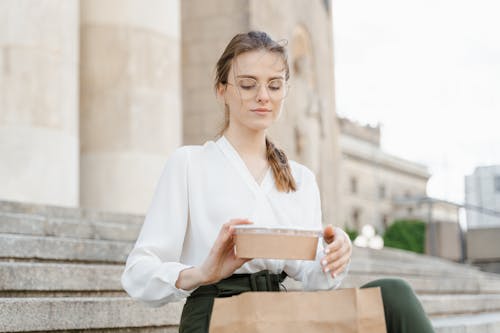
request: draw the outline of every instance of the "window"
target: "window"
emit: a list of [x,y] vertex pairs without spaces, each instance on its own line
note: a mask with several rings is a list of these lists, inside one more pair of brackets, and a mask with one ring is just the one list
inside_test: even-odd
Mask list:
[[359,208],[354,208],[352,211],[352,220],[354,227],[356,230],[360,230],[360,218],[361,212]]
[[496,175],[494,178],[494,186],[495,192],[500,193],[500,175]]
[[378,192],[379,199],[384,199],[386,196],[386,190],[385,185],[379,185]]
[[389,219],[387,214],[382,214],[381,217],[381,223],[384,228],[385,231],[389,225]]
[[358,186],[358,182],[356,177],[351,177],[350,182],[351,193],[354,194],[356,194],[358,190],[357,188]]

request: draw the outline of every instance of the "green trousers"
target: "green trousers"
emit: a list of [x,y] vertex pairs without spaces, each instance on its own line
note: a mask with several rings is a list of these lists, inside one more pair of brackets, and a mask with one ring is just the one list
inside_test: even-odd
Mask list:
[[[245,275],[240,275],[235,279],[230,278],[213,285],[200,287],[187,299],[182,312],[179,333],[208,333],[209,322],[215,297],[228,297],[250,291],[278,291],[280,283],[284,277],[266,273],[270,276],[267,280],[259,278],[252,282],[247,282]],[[387,329],[387,333],[434,333],[432,326],[415,294],[409,284],[403,280],[391,278],[376,280],[362,286],[361,288],[380,287],[383,301]]]

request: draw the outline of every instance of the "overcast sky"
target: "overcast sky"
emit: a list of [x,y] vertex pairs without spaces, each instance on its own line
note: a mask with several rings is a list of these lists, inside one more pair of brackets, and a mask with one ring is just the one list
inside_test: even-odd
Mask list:
[[427,165],[432,175],[428,187],[428,195],[439,198],[462,202],[464,198],[464,175],[472,173],[475,167],[482,165],[500,164],[500,0],[413,0],[333,0],[334,44],[337,114],[368,124],[382,123],[382,147],[386,152]]

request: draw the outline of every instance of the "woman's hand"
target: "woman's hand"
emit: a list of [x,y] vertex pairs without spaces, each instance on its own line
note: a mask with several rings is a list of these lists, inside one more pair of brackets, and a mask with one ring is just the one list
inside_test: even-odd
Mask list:
[[204,284],[210,284],[215,283],[233,274],[235,270],[251,259],[244,259],[236,257],[234,250],[234,239],[233,234],[235,225],[252,224],[250,221],[241,219],[233,219],[229,222],[224,224],[220,230],[219,234],[207,258],[200,268],[205,278]]
[[331,277],[335,277],[340,273],[344,271],[350,259],[352,252],[352,244],[347,234],[341,229],[337,227],[335,228],[331,225],[327,225],[323,231],[323,238],[328,245],[326,246],[324,251],[326,255],[321,259],[321,263],[324,273],[330,273]]
[[208,255],[204,262],[201,266],[189,268],[181,271],[176,282],[176,287],[181,289],[188,290],[196,288],[202,285],[206,285],[215,283],[233,274],[235,270],[251,259],[247,259],[237,258],[234,251],[234,239],[233,234],[235,225],[252,224],[250,221],[242,219],[233,219],[229,222],[224,224],[220,229],[219,234]]

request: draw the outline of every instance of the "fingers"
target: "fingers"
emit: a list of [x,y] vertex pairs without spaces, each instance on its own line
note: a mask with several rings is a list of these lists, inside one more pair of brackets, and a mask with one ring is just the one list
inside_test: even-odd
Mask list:
[[348,235],[341,229],[339,228],[335,228],[334,233],[333,240],[329,243],[325,238],[325,242],[329,245],[325,248],[325,253],[333,252],[345,245],[346,243],[350,250],[352,247],[352,245]]
[[214,244],[213,249],[217,252],[223,252],[227,251],[230,247],[234,245],[233,242],[234,225],[252,224],[253,223],[246,219],[233,219],[228,222],[223,224],[219,232],[219,234]]
[[334,262],[332,262],[323,267],[323,272],[328,273],[334,278],[339,274],[344,271],[346,267],[350,257],[348,256],[343,256],[338,260]]
[[[335,233],[333,237],[333,241],[329,243],[325,249],[325,253],[329,253],[334,252],[340,249],[344,245],[346,241],[345,237],[344,236],[343,238],[341,233]],[[326,240],[324,241],[328,243],[328,241]]]
[[223,228],[227,226],[229,232],[232,234],[234,229],[233,226],[238,225],[253,224],[253,222],[252,222],[247,219],[231,219],[231,220],[223,225]]
[[252,222],[246,219],[232,219],[228,222],[223,224],[220,230],[219,237],[221,237],[225,240],[226,240],[231,237],[234,231],[233,226],[238,225],[248,224],[252,224]]
[[[340,228],[336,228],[333,231],[333,241],[327,245],[324,251],[326,256],[322,258],[321,262],[322,268],[325,273],[330,273],[333,278],[338,274],[345,270],[346,266],[350,259],[352,251],[352,245],[345,232],[343,232]],[[324,235],[328,233],[325,227]]]
[[329,243],[333,242],[335,233],[333,226],[330,224],[326,226],[323,231],[323,238],[325,241],[325,242],[329,244]]

